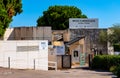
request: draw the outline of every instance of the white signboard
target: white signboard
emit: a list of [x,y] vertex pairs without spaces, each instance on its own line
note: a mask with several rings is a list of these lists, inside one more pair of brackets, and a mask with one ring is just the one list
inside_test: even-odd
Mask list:
[[82,18],[70,18],[69,21],[69,28],[72,29],[86,28],[98,28],[98,19],[94,19]]
[[65,46],[57,46],[55,47],[56,49],[56,54],[59,55],[64,55],[65,53]]
[[40,51],[41,50],[45,50],[48,49],[48,41],[40,41],[39,46]]

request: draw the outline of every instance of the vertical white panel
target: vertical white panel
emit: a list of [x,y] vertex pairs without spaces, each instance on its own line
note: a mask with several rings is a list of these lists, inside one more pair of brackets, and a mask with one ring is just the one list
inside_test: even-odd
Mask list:
[[48,63],[47,59],[43,58],[39,58],[41,59],[36,59],[36,69],[39,70],[48,70]]
[[3,43],[4,42],[0,41],[0,66],[3,66],[4,60],[4,56],[3,45],[2,47]]
[[34,69],[34,60],[38,58],[38,52],[29,52],[28,59],[28,68],[30,69]]
[[[4,61],[2,62],[0,62],[0,66],[4,67],[8,67],[9,66],[8,63],[8,57],[10,57],[10,67],[12,68],[25,69],[29,69],[27,68],[32,69],[35,67],[39,70],[39,69],[44,70],[48,70],[48,41],[44,41],[46,40],[42,41],[0,41],[0,61]],[[31,46],[38,46],[38,47],[38,49],[31,51],[30,50],[26,51],[17,51],[17,47],[19,46],[23,46],[22,47],[26,46],[30,47],[29,46],[33,47]],[[40,42],[45,42],[45,46],[40,44]],[[40,45],[42,48],[40,48],[39,47]],[[35,63],[34,65],[34,61],[35,59]],[[43,47],[44,47],[45,47],[44,50]]]
[[27,46],[28,45],[28,41],[16,41],[17,46]]
[[16,62],[16,68],[24,69],[29,68],[26,66],[28,66],[27,62],[28,64],[28,53],[26,52],[17,52],[16,57],[15,61],[16,59],[15,64]]
[[39,44],[39,54],[38,55],[40,58],[38,61],[39,66],[37,68],[42,70],[45,69],[43,70],[48,70],[48,41],[44,40],[42,41],[40,41]]
[[5,53],[7,51],[11,52],[9,51],[16,51],[16,43],[12,41],[4,41],[3,44],[4,49]]

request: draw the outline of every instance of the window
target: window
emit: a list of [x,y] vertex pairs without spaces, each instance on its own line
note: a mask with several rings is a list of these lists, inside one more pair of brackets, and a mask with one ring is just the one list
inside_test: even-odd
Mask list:
[[78,51],[74,51],[74,57],[78,57]]

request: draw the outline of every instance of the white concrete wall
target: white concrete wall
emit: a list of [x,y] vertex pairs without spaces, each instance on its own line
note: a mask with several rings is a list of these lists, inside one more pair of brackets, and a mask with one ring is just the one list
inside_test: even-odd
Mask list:
[[[33,69],[35,68],[37,70],[48,70],[48,41],[46,40],[36,41],[36,40],[34,41],[0,41],[0,67],[9,67],[8,59],[10,56],[10,68],[23,69]],[[41,42],[45,42],[46,43],[45,47],[47,48],[42,49],[44,48],[40,48],[43,46],[43,47],[45,46],[41,45]],[[32,47],[30,48],[26,50],[25,50],[24,46],[27,46]],[[18,47],[22,47],[21,50],[18,50]],[[37,47],[36,49],[35,47],[35,50],[33,46]],[[35,59],[35,63],[34,61]]]

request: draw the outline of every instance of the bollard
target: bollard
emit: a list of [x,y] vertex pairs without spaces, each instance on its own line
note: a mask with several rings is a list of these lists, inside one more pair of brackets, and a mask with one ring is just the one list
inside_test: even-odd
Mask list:
[[10,70],[10,57],[8,57],[8,67]]
[[34,71],[35,69],[35,58],[33,61],[34,67]]

